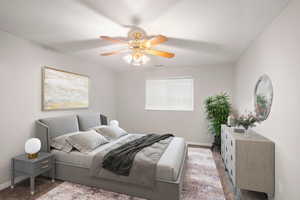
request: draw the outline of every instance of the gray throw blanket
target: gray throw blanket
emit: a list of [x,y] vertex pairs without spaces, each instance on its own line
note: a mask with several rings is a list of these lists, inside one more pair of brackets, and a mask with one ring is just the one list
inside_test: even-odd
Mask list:
[[[90,169],[91,175],[96,177],[128,183],[135,184],[142,186],[149,187],[153,187],[155,183],[156,179],[156,169],[157,163],[173,138],[172,135],[159,136],[154,134],[148,135],[130,134],[129,136],[120,139],[120,141],[116,143],[104,150],[96,154],[93,159]],[[105,170],[103,164],[106,169]]]
[[127,143],[117,148],[112,150],[107,154],[105,156],[102,165],[103,168],[112,172],[116,174],[125,176],[129,176],[132,165],[135,157],[138,152],[147,147],[150,146],[155,143],[168,138],[171,137],[175,137],[171,134],[158,135],[156,134],[150,134],[148,135],[147,135]]

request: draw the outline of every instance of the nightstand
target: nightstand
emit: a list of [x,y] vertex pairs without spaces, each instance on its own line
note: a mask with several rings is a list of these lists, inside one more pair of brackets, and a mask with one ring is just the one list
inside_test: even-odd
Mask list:
[[26,154],[25,156],[25,154],[12,158],[11,163],[11,188],[14,188],[14,181],[16,176],[24,175],[29,177],[30,179],[30,184],[31,194],[33,195],[35,191],[35,177],[42,174],[47,172],[51,172],[52,180],[52,182],[54,182],[55,174],[55,159],[53,154],[42,152],[40,152],[37,159],[28,159]]

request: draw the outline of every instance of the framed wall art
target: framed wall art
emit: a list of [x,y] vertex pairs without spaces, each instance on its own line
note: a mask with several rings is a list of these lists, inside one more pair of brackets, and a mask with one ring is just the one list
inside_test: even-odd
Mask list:
[[88,76],[75,73],[52,68],[53,67],[44,67],[42,71],[42,110],[46,111],[55,110],[80,109],[85,109],[89,107],[89,78]]

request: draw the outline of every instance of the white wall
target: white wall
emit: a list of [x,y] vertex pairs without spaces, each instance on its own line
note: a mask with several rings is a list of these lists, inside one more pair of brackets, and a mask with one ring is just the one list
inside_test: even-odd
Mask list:
[[300,38],[300,1],[291,1],[287,8],[283,12],[262,34],[244,54],[238,64],[236,69],[235,92],[235,104],[241,112],[246,108],[253,108],[253,93],[255,84],[260,75],[265,73],[269,75],[272,80],[274,89],[274,99],[272,109],[269,118],[255,129],[260,133],[274,141],[276,145],[276,189],[275,200],[300,200],[300,194],[299,188],[300,180],[300,159],[299,161],[300,150],[299,146],[300,136],[299,126],[300,122],[299,108],[300,100]]
[[[207,127],[207,122],[205,118],[203,103],[206,97],[216,94],[223,91],[227,91],[231,93],[233,81],[233,67],[230,65],[223,65],[221,66],[196,66],[191,68],[187,67],[177,68],[169,68],[141,70],[132,70],[128,72],[122,72],[117,75],[117,117],[120,122],[120,126],[131,132],[164,133],[171,133],[186,138],[186,140],[197,143],[211,143],[211,135],[208,134]],[[186,76],[194,78],[194,111],[153,111],[145,110],[145,79],[160,78],[177,77],[175,76]]]
[[[0,184],[8,180],[10,175],[9,164],[12,157],[24,152],[24,143],[29,137],[34,136],[34,123],[36,119],[51,116],[64,115],[81,112],[98,111],[107,115],[113,119],[115,116],[115,100],[114,85],[115,77],[114,73],[103,67],[80,60],[79,59],[58,54],[44,49],[32,43],[18,38],[4,32],[0,32],[0,114]],[[90,110],[59,111],[41,112],[41,68],[46,65],[78,73],[89,75],[91,83]]]

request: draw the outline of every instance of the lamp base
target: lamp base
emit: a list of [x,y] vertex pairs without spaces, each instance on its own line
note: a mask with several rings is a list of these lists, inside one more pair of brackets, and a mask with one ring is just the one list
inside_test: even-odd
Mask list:
[[27,154],[28,159],[36,159],[38,157],[38,153],[34,153],[36,154]]

